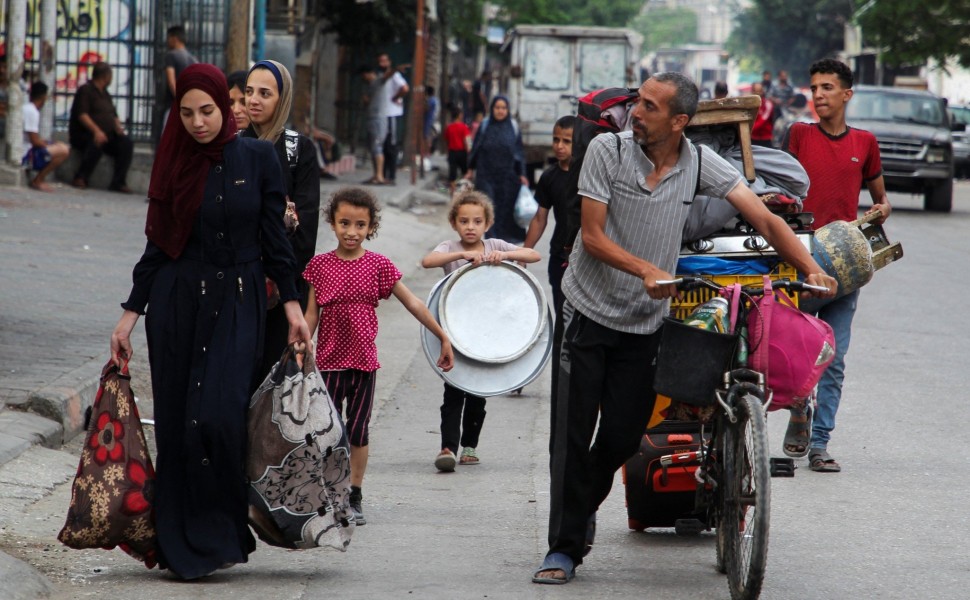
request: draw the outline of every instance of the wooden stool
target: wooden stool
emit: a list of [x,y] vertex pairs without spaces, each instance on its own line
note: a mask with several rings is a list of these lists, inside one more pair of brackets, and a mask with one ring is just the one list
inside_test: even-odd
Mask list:
[[744,176],[751,183],[755,178],[755,170],[751,145],[751,128],[761,104],[761,98],[756,95],[701,101],[698,102],[697,112],[687,126],[735,125],[741,148]]

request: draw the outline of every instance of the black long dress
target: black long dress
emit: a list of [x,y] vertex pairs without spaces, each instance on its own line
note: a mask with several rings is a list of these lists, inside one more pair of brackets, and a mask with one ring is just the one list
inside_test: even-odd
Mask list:
[[133,271],[134,287],[124,308],[145,313],[153,389],[157,447],[155,506],[160,564],[187,579],[203,576],[226,564],[244,562],[256,546],[247,524],[247,498],[244,467],[247,443],[246,417],[252,377],[260,361],[266,311],[265,275],[279,282],[281,301],[297,299],[294,281],[295,260],[283,226],[284,196],[282,173],[271,143],[239,138],[224,145],[224,160],[210,169],[199,213],[183,255],[173,260],[151,242]]
[[[302,274],[310,260],[315,255],[320,213],[320,175],[313,142],[308,138],[291,130],[287,130],[273,145],[283,170],[284,186],[286,193],[296,206],[300,225],[289,238],[297,263],[297,268],[294,277],[301,307],[305,311],[308,300],[308,286]],[[268,311],[267,316],[263,358],[252,384],[253,390],[261,384],[281,355],[287,343],[288,325],[281,304]],[[251,126],[240,135],[253,138],[257,136],[255,128]]]

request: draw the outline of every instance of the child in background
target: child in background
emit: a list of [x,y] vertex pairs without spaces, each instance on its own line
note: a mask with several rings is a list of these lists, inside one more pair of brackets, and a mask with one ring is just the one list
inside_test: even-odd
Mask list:
[[444,137],[446,141],[448,153],[448,172],[449,192],[453,195],[455,191],[456,180],[464,176],[467,170],[467,160],[471,133],[468,127],[462,120],[462,110],[453,104],[450,108],[450,115],[451,121],[444,131]]
[[569,172],[571,157],[573,131],[576,117],[572,116],[563,116],[554,124],[552,149],[557,162],[544,171],[536,186],[535,197],[539,207],[529,226],[523,246],[527,248],[534,248],[546,229],[550,208],[553,212],[555,224],[550,243],[548,275],[553,297],[555,320],[553,336],[551,399],[555,407],[559,369],[559,352],[563,337],[562,312],[564,298],[561,288],[561,282],[567,266],[569,254],[574,240],[567,238],[567,219],[568,205],[574,199],[569,196],[570,183]]
[[[491,201],[482,192],[470,191],[459,194],[452,202],[448,216],[451,226],[460,236],[458,240],[448,240],[440,244],[422,260],[422,267],[427,268],[442,267],[446,275],[468,263],[479,265],[483,263],[499,264],[506,259],[530,264],[540,260],[540,254],[534,250],[518,247],[497,238],[483,239],[485,232],[493,223],[494,211]],[[461,465],[474,465],[480,463],[476,451],[485,415],[485,399],[465,392],[445,383],[443,402],[441,409],[441,450],[433,463],[439,471],[452,472],[455,468],[459,444],[463,447],[460,459]]]
[[369,429],[378,361],[375,341],[378,329],[375,309],[379,301],[393,294],[417,320],[441,340],[441,351],[436,365],[445,372],[453,367],[453,355],[450,341],[424,303],[401,282],[401,274],[387,257],[363,249],[362,242],[373,238],[379,226],[379,210],[376,198],[364,189],[349,187],[336,191],[324,213],[336,236],[338,245],[334,251],[312,257],[303,274],[310,286],[308,304],[305,315],[310,331],[317,330],[316,363],[334,403],[344,417],[351,447],[351,506],[358,526],[366,523],[362,510],[362,484],[368,457]]
[[479,128],[484,119],[484,113],[480,112],[476,112],[472,123],[470,127],[470,136],[473,140],[477,133]]

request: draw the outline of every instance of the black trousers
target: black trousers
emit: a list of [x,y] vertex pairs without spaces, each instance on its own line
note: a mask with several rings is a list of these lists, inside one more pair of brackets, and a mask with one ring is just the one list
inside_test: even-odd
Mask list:
[[552,452],[549,539],[549,553],[563,553],[571,557],[575,564],[581,564],[588,517],[595,512],[611,490],[615,473],[638,449],[656,398],[653,383],[660,332],[644,335],[620,332],[598,324],[577,311],[567,302],[564,306],[565,329],[560,367],[559,392],[555,416],[555,444]]
[[386,181],[395,181],[398,155],[397,141],[398,117],[387,117],[388,125],[388,131],[383,143],[383,153],[384,157],[383,176]]
[[74,179],[80,178],[88,182],[92,173],[103,154],[114,157],[114,168],[110,188],[119,188],[126,185],[127,174],[131,164],[133,155],[133,141],[127,136],[112,132],[107,134],[108,140],[102,146],[98,147],[93,140],[89,141],[83,146],[77,146],[82,152],[82,158]]
[[441,447],[450,449],[457,454],[459,446],[475,448],[478,444],[486,412],[485,408],[486,398],[472,395],[446,383],[444,387],[443,403],[441,407]]
[[558,386],[560,363],[560,355],[564,330],[563,319],[563,312],[564,296],[561,289],[561,283],[568,264],[568,256],[563,256],[550,253],[548,268],[548,276],[553,298],[553,306],[554,314],[552,359],[551,390],[551,412],[552,424],[549,449],[552,454],[555,437],[555,413],[558,395]]

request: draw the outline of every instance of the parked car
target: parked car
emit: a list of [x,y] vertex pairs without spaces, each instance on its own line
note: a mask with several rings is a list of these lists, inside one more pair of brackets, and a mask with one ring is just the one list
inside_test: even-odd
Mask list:
[[958,105],[952,105],[947,108],[950,115],[952,128],[954,163],[955,176],[959,178],[970,178],[970,134],[967,130],[970,125],[970,106]]
[[854,94],[847,106],[846,118],[849,125],[872,132],[876,137],[879,145],[887,190],[923,194],[925,210],[937,212],[949,212],[952,207],[954,160],[953,140],[945,100],[927,91],[887,87],[859,85],[854,87]]

